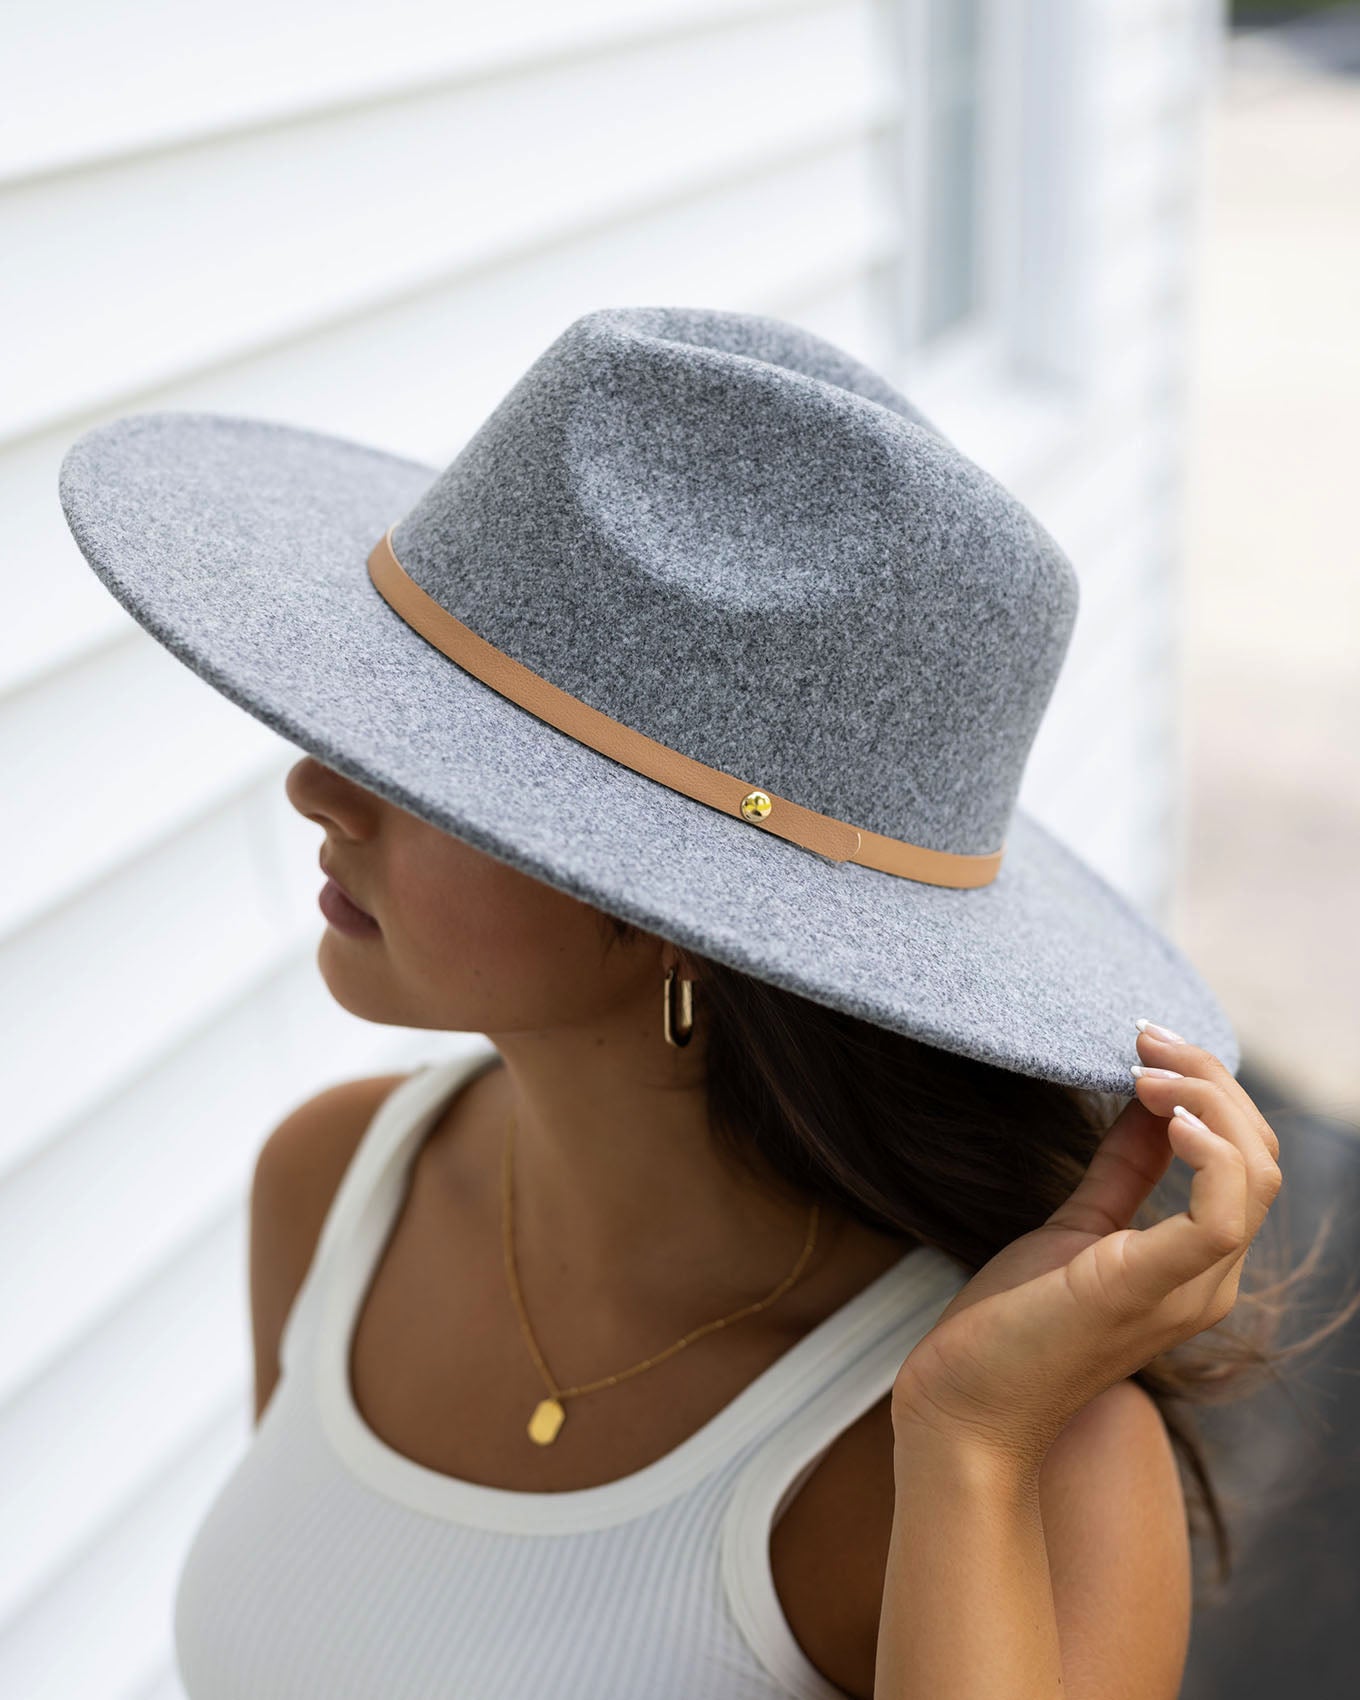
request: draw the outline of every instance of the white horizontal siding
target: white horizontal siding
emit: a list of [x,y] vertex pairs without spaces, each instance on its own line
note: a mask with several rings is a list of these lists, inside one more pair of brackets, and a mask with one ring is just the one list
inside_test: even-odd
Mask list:
[[8,103],[11,124],[0,147],[0,179],[25,178],[143,151],[177,149],[235,131],[250,130],[495,75],[503,77],[552,61],[570,62],[640,38],[654,40],[717,29],[752,16],[798,11],[801,0],[575,0],[567,7],[550,0],[522,0],[512,8],[458,8],[433,0],[383,0],[382,6],[336,5],[333,0],[237,0],[231,5],[185,5],[182,0],[144,0],[120,10],[94,0],[6,0],[13,76]]
[[[236,1271],[239,1241],[234,1211],[191,1238],[113,1309],[88,1336],[5,1405],[0,1431],[0,1479],[8,1516],[28,1531],[22,1549],[8,1553],[0,1575],[0,1606],[10,1616],[31,1590],[51,1583],[94,1530],[105,1530],[153,1484],[166,1460],[178,1454],[242,1384],[247,1356]],[[55,1488],[50,1467],[59,1438],[63,1441],[59,1492]]]
[[208,1019],[157,1052],[150,1065],[73,1117],[40,1123],[40,1134],[25,1160],[7,1169],[0,1191],[0,1243],[43,1304],[7,1307],[0,1315],[0,1406],[92,1330],[179,1248],[241,1198],[263,1129],[320,1082],[316,1069],[364,1072],[392,1047],[378,1031],[350,1021],[318,983],[311,939],[261,980],[252,981],[234,998],[224,993]]
[[[168,1613],[176,1576],[196,1523],[230,1468],[248,1432],[248,1409],[238,1395],[212,1422],[192,1435],[182,1452],[166,1454],[140,1494],[105,1525],[89,1527],[87,1540],[0,1630],[0,1665],[9,1693],[24,1700],[71,1700],[77,1696],[136,1696],[156,1683],[176,1697],[183,1693],[170,1666]],[[232,1355],[231,1321],[224,1313],[217,1334],[220,1352]],[[47,1469],[49,1479],[56,1470],[59,1454],[51,1453]]]
[[766,164],[840,141],[869,123],[875,83],[860,3],[834,2],[760,15],[711,35],[697,31],[531,68],[512,79],[488,77],[220,138],[208,145],[143,154],[11,187],[0,208],[5,249],[26,259],[0,273],[0,320],[10,326],[62,326],[59,361],[47,336],[20,337],[10,351],[11,379],[0,399],[0,440],[361,314],[465,272]]
[[[241,791],[279,763],[279,739],[211,689],[124,616],[113,641],[46,674],[30,688],[0,698],[0,769],[6,776],[7,799],[16,819],[41,824],[39,830],[0,839],[0,938],[10,934]],[[116,605],[82,563],[87,578],[115,609]],[[50,759],[53,748],[66,752],[59,765]]]
[[4,941],[0,982],[0,1023],[11,1045],[7,1071],[9,1113],[0,1127],[0,1170],[37,1151],[54,1128],[89,1113],[104,1096],[129,1082],[211,1016],[227,1000],[263,980],[283,952],[312,928],[309,915],[286,910],[264,864],[268,812],[277,807],[272,793],[230,800],[158,843]]
[[[234,6],[23,2],[6,9],[9,123],[0,158],[0,291],[9,365],[0,397],[0,502],[9,526],[0,562],[0,757],[13,829],[0,836],[0,1016],[10,1114],[0,1128],[0,1277],[34,1299],[0,1311],[0,1690],[27,1700],[171,1700],[169,1596],[189,1535],[250,1430],[244,1193],[261,1139],[289,1108],[322,1084],[439,1055],[457,1039],[360,1023],[331,1001],[315,969],[318,832],[287,806],[281,780],[298,752],[219,697],[134,626],[77,555],[55,498],[64,447],[87,425],[136,408],[199,407],[284,419],[443,465],[513,379],[576,314],[603,303],[704,302],[785,314],[891,370],[892,284],[909,236],[885,161],[900,118],[883,1],[586,0],[475,12],[414,0],[373,8],[239,0]],[[999,373],[931,395],[940,423],[1029,500],[1079,566],[1084,601],[1072,652],[1026,777],[1025,798],[1129,891],[1155,898],[1168,802],[1167,615],[1174,568],[1178,391],[1199,1],[1120,0],[1081,22],[1083,152],[1070,265],[1084,359],[1078,385],[1016,385]]]

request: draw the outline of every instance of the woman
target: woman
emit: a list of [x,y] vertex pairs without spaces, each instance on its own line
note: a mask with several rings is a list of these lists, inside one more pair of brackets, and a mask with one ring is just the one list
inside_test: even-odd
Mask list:
[[[484,1037],[411,1075],[347,1080],[292,1110],[262,1148],[250,1208],[258,1432],[195,1537],[175,1605],[179,1667],[190,1696],[741,1696],[1174,1696],[1191,1610],[1186,1510],[1174,1453],[1195,1448],[1165,1411],[1165,1357],[1229,1314],[1250,1246],[1281,1183],[1278,1138],[1234,1078],[1236,1039],[1213,995],[1169,942],[1014,803],[1022,768],[1076,618],[1076,575],[1043,528],[876,373],[782,320],[702,309],[616,307],[577,319],[521,378],[442,474],[331,436],[215,415],[143,414],[85,434],[62,462],[62,504],[88,561],[134,616],[210,683],[309,752],[287,776],[290,803],[324,830],[320,973],[340,1004],[366,1020]],[[1186,1212],[1133,1225],[1175,1155],[1194,1173]]]

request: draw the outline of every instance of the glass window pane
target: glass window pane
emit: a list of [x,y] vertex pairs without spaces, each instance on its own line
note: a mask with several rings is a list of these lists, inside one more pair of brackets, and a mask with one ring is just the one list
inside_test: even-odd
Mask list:
[[981,66],[981,0],[927,0],[925,88],[928,107],[925,126],[925,184],[920,335],[925,340],[970,313],[977,304],[982,207],[980,82]]
[[981,28],[981,0],[927,0],[927,49],[934,72],[975,66],[979,56]]

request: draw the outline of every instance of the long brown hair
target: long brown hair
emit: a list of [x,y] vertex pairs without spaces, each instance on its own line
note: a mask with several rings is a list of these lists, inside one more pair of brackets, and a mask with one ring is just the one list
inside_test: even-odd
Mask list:
[[[940,1049],[808,1000],[689,951],[681,953],[703,999],[707,1109],[712,1136],[738,1160],[771,1170],[806,1196],[817,1196],[876,1230],[934,1246],[975,1271],[1016,1238],[1040,1226],[1075,1188],[1127,1097],[1072,1088]],[[1334,1213],[1304,1259],[1286,1274],[1268,1222],[1250,1249],[1235,1307],[1223,1321],[1148,1363],[1134,1376],[1159,1407],[1182,1471],[1191,1534],[1211,1533],[1220,1585],[1232,1574],[1232,1539],[1191,1406],[1240,1399],[1278,1377],[1278,1365],[1317,1346],[1360,1310],[1358,1292],[1320,1328],[1285,1347],[1276,1343],[1295,1288],[1314,1274]],[[641,929],[601,911],[607,942],[638,936]],[[1134,1225],[1146,1228],[1184,1204],[1159,1209],[1154,1198],[1139,1211]]]

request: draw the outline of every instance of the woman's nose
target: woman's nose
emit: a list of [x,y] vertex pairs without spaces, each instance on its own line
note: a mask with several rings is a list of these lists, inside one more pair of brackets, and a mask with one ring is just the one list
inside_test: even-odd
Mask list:
[[335,829],[345,836],[357,839],[371,834],[381,800],[353,781],[329,768],[312,756],[305,756],[288,770],[284,783],[285,795],[298,813],[322,826]]

